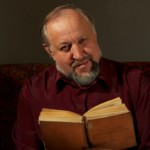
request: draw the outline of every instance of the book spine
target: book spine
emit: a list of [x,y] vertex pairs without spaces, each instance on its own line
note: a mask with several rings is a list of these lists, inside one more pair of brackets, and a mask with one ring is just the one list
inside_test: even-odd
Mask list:
[[85,116],[83,116],[83,121],[82,119],[84,126],[85,132],[87,143],[89,148],[92,148],[93,146],[89,139],[91,138],[89,138],[88,129],[88,124],[87,120]]

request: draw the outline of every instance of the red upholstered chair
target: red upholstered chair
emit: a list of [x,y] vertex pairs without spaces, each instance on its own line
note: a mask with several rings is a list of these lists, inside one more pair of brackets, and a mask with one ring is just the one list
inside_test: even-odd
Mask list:
[[49,66],[49,64],[12,64],[8,65],[0,65],[0,150],[13,150],[15,149],[14,144],[12,140],[12,130],[16,115],[17,107],[17,102],[19,93],[23,83],[24,83],[24,80],[40,72]]

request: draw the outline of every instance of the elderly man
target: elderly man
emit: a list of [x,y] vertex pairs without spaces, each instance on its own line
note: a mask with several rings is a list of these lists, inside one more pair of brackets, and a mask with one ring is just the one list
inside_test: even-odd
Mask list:
[[22,89],[19,97],[18,114],[14,128],[13,135],[17,150],[21,150],[25,149],[30,150],[40,150],[44,149],[44,146],[38,121],[39,113],[43,107],[48,108],[68,110],[75,112],[81,115],[94,106],[101,103],[117,97],[121,98],[133,115],[134,122],[137,141],[137,147],[132,148],[134,149],[145,150],[150,148],[150,82],[149,78],[146,78],[141,71],[129,68],[121,63],[108,60],[102,57],[101,50],[98,44],[96,31],[92,18],[84,11],[71,5],[64,5],[56,8],[46,16],[43,25],[42,30],[43,46],[50,57],[55,61],[55,65],[51,67],[34,77],[26,81]]

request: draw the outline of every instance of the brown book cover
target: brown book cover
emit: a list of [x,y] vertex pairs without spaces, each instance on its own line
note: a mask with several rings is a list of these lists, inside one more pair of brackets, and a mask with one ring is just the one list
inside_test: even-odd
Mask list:
[[64,110],[46,109],[42,109],[39,117],[39,121],[44,142],[47,150],[53,149],[64,150],[74,150],[94,148],[95,149],[122,149],[135,146],[136,144],[133,121],[131,113],[122,102],[120,98],[115,98],[115,99],[105,102],[94,107],[88,111],[82,116],[76,113]]

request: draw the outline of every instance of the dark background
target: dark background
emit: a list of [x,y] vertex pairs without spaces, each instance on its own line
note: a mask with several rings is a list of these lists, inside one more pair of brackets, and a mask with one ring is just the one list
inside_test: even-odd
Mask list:
[[82,8],[88,11],[95,19],[99,42],[102,52],[105,57],[120,61],[150,61],[150,0],[1,0],[0,3],[0,64],[33,63],[44,63],[50,61],[49,57],[44,50],[41,43],[40,36],[40,29],[44,16],[56,6],[66,3],[73,3]]

